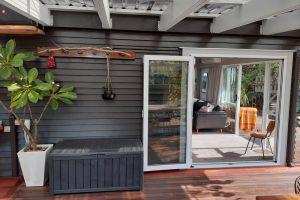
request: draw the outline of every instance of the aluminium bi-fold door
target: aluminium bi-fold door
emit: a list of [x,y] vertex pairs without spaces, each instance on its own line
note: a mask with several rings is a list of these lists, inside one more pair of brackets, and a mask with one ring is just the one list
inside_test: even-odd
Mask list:
[[147,171],[190,168],[191,164],[191,148],[192,114],[192,100],[193,76],[192,72],[193,68],[193,58],[181,56],[152,56],[148,55],[144,57],[144,97],[143,120],[143,134],[144,156],[144,170]]

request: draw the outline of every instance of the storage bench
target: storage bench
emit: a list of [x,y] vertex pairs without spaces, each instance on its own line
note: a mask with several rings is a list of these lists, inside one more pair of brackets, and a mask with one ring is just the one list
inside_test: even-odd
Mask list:
[[141,190],[143,187],[143,150],[141,142],[139,139],[76,139],[72,140],[64,140],[56,144],[48,157],[49,167],[49,191],[51,194],[74,193],[91,192],[108,191],[131,190]]

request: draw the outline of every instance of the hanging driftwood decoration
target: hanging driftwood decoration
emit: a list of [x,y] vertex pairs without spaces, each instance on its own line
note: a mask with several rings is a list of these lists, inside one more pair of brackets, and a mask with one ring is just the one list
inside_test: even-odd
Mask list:
[[60,47],[62,48],[37,48],[37,55],[40,56],[44,56],[48,57],[52,55],[52,56],[57,57],[71,57],[92,58],[107,58],[107,54],[108,55],[110,59],[117,59],[134,60],[135,58],[135,52],[133,51],[124,51],[114,50],[108,47],[102,48],[85,47],[77,48],[64,48]]
[[0,34],[11,35],[43,35],[45,34],[43,30],[42,30],[37,27],[29,25],[0,25]]
[[114,100],[116,96],[116,95],[113,91],[111,79],[110,74],[110,58],[108,53],[107,55],[107,75],[105,85],[103,88],[104,94],[103,92],[102,98],[105,100]]

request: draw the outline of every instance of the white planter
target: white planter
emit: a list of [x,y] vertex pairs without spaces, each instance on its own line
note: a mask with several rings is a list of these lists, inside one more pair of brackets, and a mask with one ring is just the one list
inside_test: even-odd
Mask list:
[[47,162],[47,156],[53,147],[53,144],[40,144],[42,145],[38,145],[38,147],[46,147],[48,148],[44,151],[43,151],[24,152],[24,148],[18,152],[18,156],[24,179],[27,187],[34,186],[43,186],[45,182],[48,178],[48,170],[46,160]]

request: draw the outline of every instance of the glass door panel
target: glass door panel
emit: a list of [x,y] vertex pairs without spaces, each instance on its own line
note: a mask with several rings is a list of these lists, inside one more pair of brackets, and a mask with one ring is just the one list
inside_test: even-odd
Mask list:
[[221,103],[222,105],[225,109],[227,118],[226,120],[227,128],[226,126],[227,131],[234,133],[237,133],[238,125],[238,118],[236,113],[238,113],[239,106],[239,90],[238,88],[240,84],[239,83],[239,68],[236,66],[229,66],[223,68],[222,79],[221,88],[222,86],[221,93]]
[[189,77],[191,77],[191,57],[171,56],[145,56],[144,62],[145,66],[144,87],[144,136],[145,170],[175,169],[178,168],[187,168],[190,161],[188,157],[190,149],[188,149],[189,137],[188,131],[191,131],[191,120],[192,110],[191,112],[192,88],[191,81],[189,81]]

